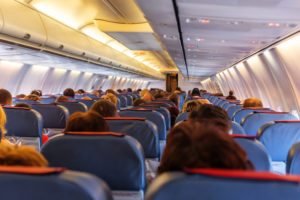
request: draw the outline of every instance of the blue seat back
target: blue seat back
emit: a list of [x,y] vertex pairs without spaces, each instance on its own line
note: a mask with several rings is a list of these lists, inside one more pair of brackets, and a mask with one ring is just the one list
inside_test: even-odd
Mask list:
[[122,95],[118,95],[118,97],[120,100],[120,107],[122,108],[127,107],[127,98],[126,97]]
[[290,200],[298,200],[300,195],[300,178],[296,176],[283,176],[267,172],[227,170],[200,169],[198,170],[188,170],[192,173],[176,172],[171,172],[163,174],[154,180],[154,181],[147,190],[145,200],[171,200],[194,199],[199,199],[220,200],[224,199],[237,200],[264,200],[268,199],[276,200],[280,200],[288,198]]
[[66,167],[69,169],[92,173],[102,179],[109,185],[112,190],[129,190],[138,191],[145,188],[145,171],[143,151],[139,143],[132,137],[121,134],[101,132],[97,133],[97,132],[73,132],[55,137],[47,142],[43,147],[41,151],[45,158],[49,161],[49,165],[53,167]]
[[149,121],[144,118],[124,117],[106,117],[105,119],[109,125],[110,131],[115,132],[123,133],[133,137],[134,138],[142,145],[145,155],[146,158],[159,158],[160,154],[159,141],[159,137],[156,129],[152,122]]
[[232,133],[235,134],[246,135],[245,131],[241,125],[236,122],[232,121]]
[[156,111],[149,109],[128,109],[119,112],[120,117],[138,117],[145,118],[150,121],[154,123],[157,127],[157,131],[159,136],[159,140],[166,140],[166,125],[164,116],[160,113]]
[[[175,103],[166,99],[158,99],[153,101],[154,102],[163,102],[169,104],[171,106],[176,106]],[[155,105],[155,104],[154,103],[154,105]]]
[[232,135],[232,136],[239,145],[247,152],[248,158],[253,164],[254,166],[256,171],[270,171],[271,169],[271,159],[268,153],[266,148],[264,147],[262,143],[255,139],[255,137],[247,137],[240,135]]
[[133,99],[132,95],[126,94],[128,95],[123,95],[126,97],[127,101],[127,106],[132,106],[133,104]]
[[255,111],[252,113],[248,114],[245,118],[242,123],[242,127],[243,127],[246,133],[246,135],[253,136],[257,135],[259,128],[265,124],[272,121],[285,120],[297,120],[297,118],[293,115],[286,112],[282,112],[264,111]]
[[171,118],[170,113],[167,108],[158,106],[146,105],[141,105],[136,107],[137,108],[143,108],[150,109],[160,112],[162,115],[163,113],[164,119],[165,117],[167,132],[171,127]]
[[41,101],[42,103],[47,104],[54,103],[56,100],[56,98],[48,97],[49,98],[43,97],[42,96]]
[[55,199],[74,200],[112,200],[112,195],[107,185],[100,179],[93,175],[86,173],[64,170],[60,168],[29,167],[13,166],[0,166],[0,177],[1,197],[2,199],[17,200],[23,199],[38,200],[51,200]]
[[89,110],[91,106],[95,103],[95,100],[88,100],[80,99],[76,99],[77,102],[80,102],[86,105],[88,110]]
[[69,112],[68,109],[63,106],[51,104],[34,104],[33,103],[32,108],[37,111],[42,115],[43,121],[43,128],[65,128],[67,120],[69,116]]
[[25,103],[29,105],[36,104],[37,103],[41,103],[38,101],[31,100],[19,99],[15,99],[14,102],[14,104],[21,103]]
[[36,111],[32,109],[25,108],[9,107],[3,107],[6,114],[7,120],[6,126],[7,132],[6,136],[28,137],[39,137],[42,145],[42,138],[43,120],[41,114]]
[[70,115],[76,112],[86,112],[88,110],[86,105],[80,102],[73,101],[69,101],[67,102],[59,102],[60,104],[68,109],[69,113],[69,115]]
[[243,105],[238,104],[236,105],[232,105],[226,108],[228,109],[226,110],[230,118],[233,120],[233,116],[235,112],[242,109],[243,107]]
[[188,118],[189,112],[183,112],[185,113],[180,113],[177,117],[175,123],[175,124]]
[[117,110],[120,110],[121,108],[121,102],[119,97],[117,97],[117,105],[116,103]]
[[288,152],[293,145],[299,141],[300,141],[300,121],[274,121],[268,123],[261,127],[258,134],[259,135],[259,139],[264,145],[267,149],[273,161],[281,161],[285,162],[287,158]]
[[150,102],[147,102],[142,105],[156,106],[167,107],[171,106],[171,104],[166,102],[163,102],[154,101]]
[[236,105],[241,103],[240,102],[239,100],[228,100],[220,106],[222,107],[222,108],[227,111],[227,108],[232,105]]
[[243,109],[236,111],[233,116],[233,121],[237,122],[237,123],[241,124],[243,118],[248,115],[248,114],[253,112],[256,111],[271,111],[270,108],[243,108]]
[[287,157],[286,166],[286,173],[289,174],[295,174],[300,175],[300,142],[296,142],[290,149]]

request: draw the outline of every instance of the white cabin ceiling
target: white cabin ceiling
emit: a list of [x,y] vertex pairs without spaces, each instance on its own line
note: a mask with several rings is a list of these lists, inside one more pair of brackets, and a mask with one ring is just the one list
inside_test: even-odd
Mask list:
[[188,74],[186,68],[177,23],[172,0],[137,0],[138,4],[141,8],[152,27],[166,47],[169,53],[184,76],[194,76],[205,77],[210,76],[232,65],[246,56],[263,48],[281,38],[299,29],[300,19],[300,0],[175,0],[178,10],[178,16],[180,21],[183,41],[183,47],[186,54],[186,58]]

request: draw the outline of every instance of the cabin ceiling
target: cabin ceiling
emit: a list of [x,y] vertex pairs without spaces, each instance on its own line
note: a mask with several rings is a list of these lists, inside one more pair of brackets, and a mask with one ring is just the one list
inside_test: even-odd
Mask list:
[[[208,77],[217,73],[232,65],[247,56],[263,48],[281,38],[299,29],[300,19],[300,0],[172,0],[136,0],[154,30],[160,38],[179,69],[184,76]],[[175,12],[174,6],[178,7],[178,13]],[[186,54],[186,64],[185,66],[184,53]],[[178,15],[179,23],[177,23],[176,14]],[[181,32],[180,34],[178,27],[180,23]]]

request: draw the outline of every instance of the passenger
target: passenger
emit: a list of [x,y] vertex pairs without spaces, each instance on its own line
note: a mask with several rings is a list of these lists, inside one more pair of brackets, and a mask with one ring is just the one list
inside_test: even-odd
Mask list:
[[17,105],[16,103],[14,107],[20,107],[27,108],[31,109],[32,108],[29,104],[25,103],[17,103]]
[[154,100],[154,98],[150,92],[148,92],[144,94],[141,98],[142,99],[146,101],[146,102],[150,102]]
[[142,98],[145,94],[150,93],[148,89],[143,89],[145,90],[140,91],[140,97]]
[[10,92],[8,90],[4,89],[0,89],[0,104],[3,105],[12,105],[12,96]]
[[163,96],[161,92],[159,92],[155,94],[154,97],[156,99],[163,98]]
[[68,102],[69,100],[70,99],[66,96],[61,96],[57,98],[56,101],[57,102]]
[[133,91],[131,90],[133,89],[129,88],[128,87],[127,92],[131,93]]
[[168,100],[174,103],[176,106],[177,108],[179,105],[179,97],[176,93],[172,93],[172,94],[168,96]]
[[15,96],[17,97],[15,98],[25,98],[26,95],[24,94],[20,94]]
[[27,96],[23,99],[28,100],[37,101],[41,101],[40,97],[39,96],[34,94],[31,94]]
[[99,97],[101,93],[99,93],[99,90],[94,90],[90,93],[93,95],[97,95],[95,96]]
[[[175,127],[169,132],[165,149],[162,155],[160,165],[158,168],[158,174],[171,171],[182,171],[186,168],[210,168],[227,169],[250,170],[254,169],[252,163],[248,160],[246,152],[223,130],[215,126],[215,122],[212,123],[212,119],[200,122],[184,122]],[[217,123],[224,123],[222,120]]]
[[28,166],[43,167],[47,167],[48,163],[44,156],[34,149],[33,147],[25,146],[12,145],[12,144],[0,142],[0,165],[5,166]]
[[201,97],[200,92],[201,91],[197,88],[194,88],[191,93],[191,96],[194,97]]
[[179,113],[179,111],[177,107],[175,106],[170,106],[165,108],[169,109],[168,110],[170,114],[171,120],[171,127],[173,127],[175,125],[176,119]]
[[[192,121],[196,121],[200,122],[204,120],[220,120],[224,122],[227,126],[223,127],[224,126],[220,127],[225,130],[224,131],[228,132],[231,130],[232,126],[232,122],[226,111],[220,107],[214,105],[208,104],[204,104],[197,110],[190,112],[188,118]],[[217,127],[220,124],[216,124]]]
[[200,101],[196,100],[190,100],[186,102],[183,106],[182,110],[183,114],[185,112],[191,112],[199,109],[201,106],[202,105]]
[[174,90],[179,91],[181,92],[182,91],[180,87],[176,87],[177,88]]
[[113,90],[111,89],[107,89],[109,90],[106,90],[106,94],[109,94],[110,93],[115,95],[117,93]]
[[119,116],[117,110],[116,106],[111,102],[107,100],[103,99],[104,100],[99,100],[92,105],[90,109],[90,111],[93,111],[99,113],[101,116],[106,117],[115,117]]
[[82,89],[80,89],[75,93],[82,94],[86,92]]
[[85,100],[92,100],[92,98],[88,97],[83,97],[80,99]]
[[33,94],[39,96],[39,97],[43,95],[41,94],[40,90],[34,90],[29,94]]
[[117,91],[119,94],[123,92],[121,89],[118,89]]
[[231,91],[230,89],[229,94],[226,98],[228,100],[235,100],[238,99],[234,96],[233,95],[234,93],[232,89]]
[[105,99],[111,102],[116,106],[117,106],[117,103],[118,99],[117,98],[114,94],[110,93],[106,93],[108,94],[102,96],[101,98]]
[[263,105],[260,99],[253,97],[251,98],[247,98],[249,99],[244,100],[243,107],[246,108],[252,107],[255,108],[259,108],[263,107]]
[[146,101],[142,99],[135,99],[133,103],[133,106],[138,106],[142,104],[146,103]]
[[73,89],[69,88],[68,88],[64,90],[63,95],[64,96],[68,97],[75,98],[75,93]]
[[101,115],[96,112],[92,111],[90,111],[85,113],[79,112],[73,113],[68,119],[66,127],[64,131],[67,132],[107,132],[109,131],[109,127],[107,123],[103,118]]

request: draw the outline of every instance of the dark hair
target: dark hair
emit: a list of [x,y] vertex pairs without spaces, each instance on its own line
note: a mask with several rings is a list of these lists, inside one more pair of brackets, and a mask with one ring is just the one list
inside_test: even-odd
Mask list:
[[118,94],[119,93],[122,93],[122,90],[121,89],[117,89]]
[[70,97],[74,98],[75,97],[75,93],[73,89],[69,88],[68,88],[64,90],[63,95],[64,96]]
[[81,131],[100,132],[105,132],[109,131],[109,127],[107,123],[100,114],[97,114],[99,113],[89,111],[89,112],[84,113],[80,112],[73,113],[68,119],[66,127],[64,131],[66,132],[73,131],[73,132],[77,131]]
[[92,105],[90,109],[90,111],[93,111],[98,113],[104,117],[115,117],[117,114],[117,109],[115,105],[111,102],[107,100],[103,99],[101,100],[99,100]]
[[181,88],[180,87],[176,87],[176,89],[174,90],[181,91]]
[[39,96],[42,96],[41,90],[33,90],[31,93],[31,94]]
[[194,88],[191,93],[192,96],[200,96],[200,90],[198,88]]
[[110,93],[115,95],[116,94],[114,90],[110,89],[108,89],[107,91],[106,89],[106,94]]
[[231,90],[230,89],[229,94],[226,98],[228,100],[236,100],[236,97],[232,95],[234,94],[233,90]]
[[224,128],[228,130],[231,129],[232,125],[232,122],[226,111],[220,107],[219,107],[215,105],[207,104],[203,104],[200,108],[189,113],[189,119],[197,121],[199,121],[207,119],[218,119],[223,120],[227,125],[227,129],[225,126]]
[[82,89],[80,89],[76,92],[80,94],[84,93],[86,92]]
[[[226,134],[223,130],[216,127],[212,120],[207,120],[200,122],[184,122],[172,128],[168,135],[166,147],[163,153],[158,171],[159,174],[169,171],[182,171],[185,167],[190,168],[208,168],[231,169],[253,169],[252,163],[248,160],[246,152],[234,140],[230,135]],[[218,123],[225,123],[221,121]]]
[[133,103],[133,106],[138,106],[145,103],[147,102],[143,99],[135,99]]
[[231,90],[229,92],[229,96],[233,96],[234,92],[235,91]]
[[127,92],[132,92],[132,90],[133,89],[129,88],[128,87]]
[[10,92],[8,90],[4,89],[0,89],[0,104],[7,105],[11,105],[12,103],[12,96]]
[[69,101],[69,98],[66,96],[59,96],[61,97],[57,97],[56,102],[65,102]]
[[161,92],[156,92],[158,93],[154,94],[154,98],[157,99],[159,98],[163,98],[163,96]]
[[165,108],[169,109],[168,110],[170,114],[171,120],[171,126],[173,127],[175,124],[176,119],[179,113],[179,111],[177,107],[173,106],[170,106]]
[[17,103],[17,105],[16,103],[14,107],[19,107],[30,108],[31,109],[32,108],[29,104],[25,103]]
[[177,94],[173,93],[172,94],[168,96],[168,100],[171,101],[177,106],[179,105],[179,96]]

